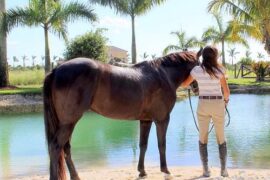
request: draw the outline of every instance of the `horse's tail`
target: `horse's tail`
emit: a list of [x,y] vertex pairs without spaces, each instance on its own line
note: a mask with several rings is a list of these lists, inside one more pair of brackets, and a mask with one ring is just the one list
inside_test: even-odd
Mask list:
[[[44,121],[46,138],[48,146],[48,151],[50,156],[50,160],[52,161],[51,157],[53,149],[52,145],[58,147],[58,145],[52,143],[57,143],[57,131],[59,128],[59,121],[55,108],[53,101],[52,92],[52,83],[54,79],[55,74],[55,70],[52,71],[52,72],[47,75],[44,81],[43,92],[44,113]],[[60,156],[58,162],[58,168],[57,175],[59,179],[65,179],[64,159],[64,155],[63,148],[60,153]],[[52,171],[52,167],[50,167],[50,171]]]

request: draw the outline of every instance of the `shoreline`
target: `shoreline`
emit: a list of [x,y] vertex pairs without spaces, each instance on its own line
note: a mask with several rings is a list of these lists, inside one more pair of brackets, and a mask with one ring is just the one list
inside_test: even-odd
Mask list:
[[[25,113],[42,112],[43,110],[43,99],[41,94],[17,94],[13,95],[0,95],[0,113],[7,114],[21,113]],[[259,95],[266,94],[270,94],[270,86],[252,86],[236,85],[232,84],[228,86],[230,87],[231,94],[261,94]],[[179,100],[183,100],[183,99],[187,98],[187,91],[181,89],[177,91],[177,96]]]
[[[192,180],[199,179],[210,180],[229,179],[238,180],[249,179],[247,180],[256,179],[270,179],[270,169],[250,169],[232,168],[228,168],[229,176],[230,177],[224,178],[220,176],[220,171],[219,167],[210,167],[211,173],[211,177],[205,178],[201,176],[202,172],[202,167],[196,166],[192,167],[184,166],[175,166],[169,167],[171,174],[170,176],[165,175],[159,171],[159,166],[152,166],[148,167],[146,166],[147,177],[143,179],[154,180],[162,180],[166,179],[183,180]],[[107,168],[99,168],[101,167],[78,170],[78,172],[81,179],[101,180],[135,180],[139,179],[138,176],[137,168],[132,166],[127,167]],[[44,180],[50,177],[47,175],[34,174],[36,175],[23,176],[14,178],[17,180],[27,180],[31,179],[40,180]],[[69,175],[67,173],[67,179],[69,179]]]

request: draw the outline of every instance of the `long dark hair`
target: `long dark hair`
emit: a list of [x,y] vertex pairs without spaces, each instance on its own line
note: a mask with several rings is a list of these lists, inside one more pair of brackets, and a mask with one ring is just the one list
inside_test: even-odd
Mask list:
[[224,72],[222,70],[223,66],[218,63],[218,49],[213,46],[207,46],[203,49],[202,54],[202,58],[203,58],[201,66],[208,74],[212,77],[218,78],[218,73],[220,73],[224,75]]

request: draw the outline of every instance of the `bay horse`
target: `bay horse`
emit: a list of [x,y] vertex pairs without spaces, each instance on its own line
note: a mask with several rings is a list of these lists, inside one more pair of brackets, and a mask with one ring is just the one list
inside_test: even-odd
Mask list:
[[56,68],[45,77],[43,90],[45,131],[50,161],[50,180],[61,180],[66,179],[64,167],[64,160],[65,160],[72,180],[80,180],[71,157],[71,146],[70,142],[73,130],[76,124],[82,116],[85,111],[91,110],[99,114],[113,119],[132,120],[140,120],[140,143],[139,141],[140,152],[138,165],[139,177],[146,176],[144,165],[145,152],[147,148],[149,133],[153,121],[156,125],[157,133],[158,146],[160,157],[160,171],[170,175],[170,173],[167,167],[166,156],[166,133],[170,117],[170,113],[176,101],[176,90],[179,86],[188,76],[192,68],[199,63],[198,59],[202,51],[197,53],[191,52],[183,52],[173,53],[163,57],[150,61],[145,61],[126,68],[122,67],[118,67],[85,58],[77,58],[66,62]]

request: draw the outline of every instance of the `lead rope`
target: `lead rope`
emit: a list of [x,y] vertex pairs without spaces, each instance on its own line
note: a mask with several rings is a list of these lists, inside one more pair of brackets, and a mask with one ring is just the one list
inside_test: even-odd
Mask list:
[[[199,132],[199,128],[195,117],[193,108],[191,100],[191,96],[190,89],[188,89],[189,102],[193,118],[194,122],[195,125],[198,132]],[[225,106],[226,112],[228,116],[228,121],[226,125],[227,128],[229,126],[231,117],[229,112],[227,108],[227,106]],[[208,132],[209,135],[213,129],[214,125],[212,121],[211,122],[211,127],[209,131]]]

